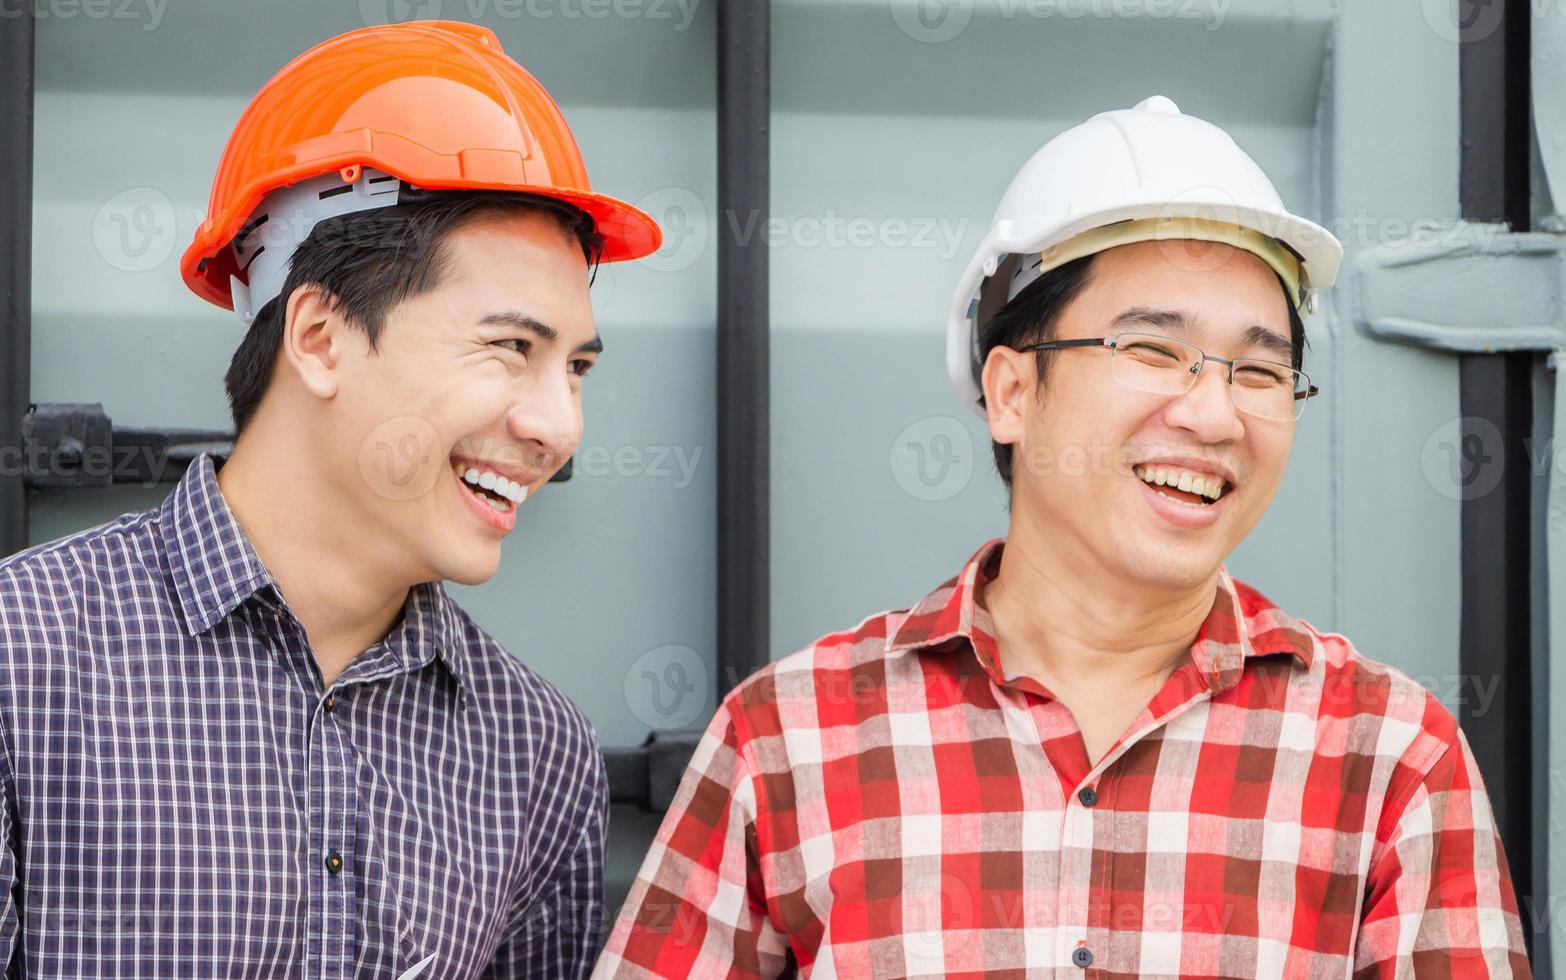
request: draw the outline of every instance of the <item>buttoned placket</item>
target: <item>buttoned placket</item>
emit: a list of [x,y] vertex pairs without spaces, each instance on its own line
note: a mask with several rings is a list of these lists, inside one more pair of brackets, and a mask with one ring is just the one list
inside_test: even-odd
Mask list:
[[312,746],[320,734],[320,764],[312,757],[311,771],[321,773],[326,784],[321,795],[324,807],[318,824],[330,835],[324,840],[325,858],[318,866],[325,877],[326,924],[341,924],[335,939],[329,932],[323,946],[324,980],[351,976],[357,952],[356,932],[360,919],[356,896],[363,892],[355,879],[365,872],[355,859],[366,853],[356,835],[360,812],[357,755],[349,738],[350,732],[343,719],[344,704],[351,702],[354,688],[367,686],[401,672],[405,668],[383,638],[350,663],[320,699],[312,735]]
[[[1095,901],[1093,871],[1095,823],[1100,819],[1112,820],[1115,785],[1113,767],[1122,756],[1142,740],[1210,699],[1211,689],[1204,688],[1160,715],[1144,721],[1116,744],[1093,766],[1065,799],[1057,852],[1060,856],[1059,875],[1055,892],[1055,937],[1054,960],[1065,976],[1083,973],[1097,963],[1101,969],[1110,966],[1103,958],[1107,951],[1096,947],[1108,934],[1113,912],[1106,902]],[[1035,704],[1036,697],[1006,684],[1003,700],[1024,709],[1034,726],[1034,737],[1041,753],[1046,754],[1046,768],[1050,768],[1038,724],[1032,713],[1037,710],[1068,710],[1056,700]],[[1105,873],[1104,880],[1112,880],[1112,873]],[[1112,850],[1105,860],[1113,860]]]
[[363,873],[359,860],[365,852],[356,834],[360,807],[356,755],[345,718],[351,706],[352,689],[394,675],[404,668],[383,639],[355,659],[325,691],[304,630],[289,610],[269,600],[265,602],[276,629],[268,630],[282,659],[312,705],[306,738],[308,852],[306,866],[309,887],[307,935],[308,939],[307,976],[324,980],[339,980],[352,976],[357,952],[359,876]]

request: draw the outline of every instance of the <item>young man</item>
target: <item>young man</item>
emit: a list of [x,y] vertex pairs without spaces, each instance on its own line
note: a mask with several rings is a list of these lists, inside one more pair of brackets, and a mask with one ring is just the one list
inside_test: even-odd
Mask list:
[[209,216],[181,263],[187,285],[251,323],[226,379],[239,437],[229,459],[202,455],[162,506],[21,553],[0,564],[0,832],[0,932],[12,977],[582,977],[597,950],[607,789],[593,730],[572,703],[489,638],[443,591],[441,579],[478,584],[492,576],[520,505],[571,455],[581,435],[580,383],[601,352],[587,291],[596,261],[636,258],[658,248],[659,229],[644,213],[592,192],[575,141],[551,98],[481,27],[435,22],[356,30],[315,47],[282,69],[252,101],[228,142],[214,185]]
[[1451,713],[1403,673],[1360,656],[1348,640],[1295,619],[1230,574],[1222,563],[1266,511],[1282,479],[1299,414],[1314,390],[1302,372],[1302,307],[1332,283],[1342,248],[1324,229],[1286,212],[1266,176],[1224,133],[1157,96],[1130,110],[1103,113],[1051,140],[1018,173],[952,304],[949,370],[962,397],[985,415],[1012,502],[1008,538],[983,545],[956,577],[908,609],[878,615],[764,668],[728,695],[710,724],[613,931],[597,977],[777,976],[794,969],[813,977],[1526,976],[1516,901],[1478,769]]

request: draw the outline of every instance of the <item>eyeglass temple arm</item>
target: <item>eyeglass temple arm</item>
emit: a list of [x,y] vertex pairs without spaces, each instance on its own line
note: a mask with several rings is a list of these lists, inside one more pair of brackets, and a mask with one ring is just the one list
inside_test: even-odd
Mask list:
[[1028,345],[1016,349],[1020,352],[1026,352],[1042,350],[1084,347],[1112,346],[1114,338],[1093,338],[1046,342]]

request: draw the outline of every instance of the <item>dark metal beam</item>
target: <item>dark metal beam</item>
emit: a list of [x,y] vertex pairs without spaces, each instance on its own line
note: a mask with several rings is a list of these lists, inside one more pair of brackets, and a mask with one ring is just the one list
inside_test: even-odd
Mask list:
[[1468,486],[1486,486],[1499,474],[1494,489],[1464,501],[1461,510],[1462,607],[1460,620],[1461,720],[1489,793],[1520,902],[1535,896],[1531,861],[1534,850],[1532,785],[1533,723],[1532,697],[1531,582],[1531,478],[1527,440],[1532,440],[1532,379],[1535,354],[1463,355],[1460,360],[1463,465]]
[[769,214],[770,56],[770,0],[720,0],[717,11],[718,141],[717,207],[718,269],[717,326],[717,666],[719,698],[770,658],[769,511],[769,266],[763,230]]
[[[1464,682],[1460,718],[1489,792],[1521,909],[1529,954],[1539,946],[1530,909],[1544,908],[1543,881],[1535,883],[1535,853],[1546,839],[1535,794],[1534,727],[1547,721],[1534,715],[1532,629],[1532,477],[1528,450],[1533,434],[1533,381],[1536,353],[1460,355],[1460,394],[1466,486],[1495,486],[1462,502],[1460,668]],[[1519,232],[1529,230],[1531,137],[1530,66],[1530,0],[1457,0],[1460,29],[1460,200],[1462,216],[1468,221],[1502,223]],[[1485,8],[1502,3],[1499,20]]]
[[[30,401],[30,357],[32,181],[35,22],[32,2],[18,4],[0,23],[0,448],[21,447],[23,422]],[[24,548],[28,540],[28,492],[21,465],[0,466],[0,557]]]

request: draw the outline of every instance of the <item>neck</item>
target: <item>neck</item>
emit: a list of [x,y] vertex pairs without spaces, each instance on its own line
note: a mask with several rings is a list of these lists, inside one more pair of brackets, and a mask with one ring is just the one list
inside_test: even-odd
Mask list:
[[1020,513],[1014,513],[997,577],[985,588],[984,601],[994,620],[1000,658],[1007,671],[1032,676],[1053,691],[1101,692],[1135,690],[1145,685],[1157,689],[1187,655],[1215,600],[1217,575],[1193,590],[1175,593],[1129,583],[1094,559],[1092,552],[1067,535],[1045,532]]
[[298,437],[283,439],[276,419],[264,419],[258,414],[217,474],[222,496],[305,630],[314,657],[328,689],[352,659],[386,635],[399,616],[412,582],[396,573],[395,555],[383,554],[385,538],[359,521],[319,455],[299,452]]

